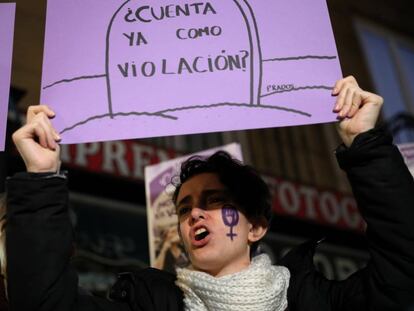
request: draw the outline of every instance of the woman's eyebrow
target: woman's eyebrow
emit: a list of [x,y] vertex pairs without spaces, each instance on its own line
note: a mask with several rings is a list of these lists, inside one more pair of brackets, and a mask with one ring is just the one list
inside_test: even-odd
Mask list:
[[[228,190],[226,189],[208,189],[202,191],[202,196],[204,199],[210,197],[208,196],[219,194],[219,195],[223,195],[227,197],[230,197],[230,194]],[[188,194],[177,203],[176,205],[177,209],[180,205],[189,203],[192,200],[191,195],[192,194]]]
[[228,197],[230,197],[230,194],[228,190],[226,189],[207,189],[202,192],[203,197],[209,197],[209,196],[218,194],[221,195]]
[[183,204],[189,203],[191,200],[191,195],[188,195],[186,196],[179,201],[176,206],[178,207]]

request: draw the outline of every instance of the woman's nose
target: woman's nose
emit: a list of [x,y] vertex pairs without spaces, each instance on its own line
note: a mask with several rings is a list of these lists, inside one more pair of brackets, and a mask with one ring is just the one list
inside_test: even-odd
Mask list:
[[201,208],[197,207],[193,207],[191,211],[191,217],[194,222],[198,221],[200,219],[205,219],[205,211]]

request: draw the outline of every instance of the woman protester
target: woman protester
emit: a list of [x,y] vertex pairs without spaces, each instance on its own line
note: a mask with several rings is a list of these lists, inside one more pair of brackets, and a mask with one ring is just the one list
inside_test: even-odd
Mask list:
[[390,136],[375,127],[383,101],[378,95],[362,90],[352,76],[337,81],[332,93],[337,99],[334,109],[339,118],[338,131],[343,143],[335,152],[340,166],[346,171],[361,213],[367,223],[366,237],[371,258],[367,266],[343,281],[329,281],[314,269],[312,258],[317,242],[310,241],[293,250],[274,267],[266,255],[253,256],[257,244],[267,231],[271,212],[269,190],[255,171],[220,152],[207,159],[193,158],[184,163],[173,199],[177,208],[179,233],[191,263],[190,267],[177,269],[177,275],[150,268],[137,272],[121,274],[109,293],[107,300],[79,292],[77,275],[69,261],[73,237],[67,209],[68,195],[66,176],[59,173],[59,137],[49,121],[55,114],[46,106],[29,107],[27,123],[13,135],[13,139],[27,167],[27,172],[18,174],[8,180],[8,224],[7,228],[8,290],[11,310],[40,311],[61,310],[126,310],[291,310],[408,310],[414,304],[414,182]]

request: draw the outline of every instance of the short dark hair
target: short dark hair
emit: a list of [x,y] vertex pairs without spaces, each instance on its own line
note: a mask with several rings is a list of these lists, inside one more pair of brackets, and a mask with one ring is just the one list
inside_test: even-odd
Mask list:
[[[214,173],[218,175],[220,181],[226,186],[235,202],[250,222],[263,224],[263,220],[266,221],[265,225],[269,227],[272,215],[271,208],[271,196],[268,186],[253,167],[243,164],[238,160],[233,158],[227,152],[219,151],[209,157],[193,156],[182,163],[180,173],[174,182],[175,189],[172,199],[176,205],[179,192],[183,183],[184,183],[192,177],[204,173]],[[259,243],[255,243],[250,247],[253,254],[256,250]]]

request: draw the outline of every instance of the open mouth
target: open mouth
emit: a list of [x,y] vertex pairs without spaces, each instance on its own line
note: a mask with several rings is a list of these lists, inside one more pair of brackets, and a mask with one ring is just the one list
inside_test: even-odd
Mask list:
[[202,228],[197,229],[195,232],[195,233],[194,237],[196,241],[200,241],[207,237],[209,234],[209,233],[207,229],[202,227]]

